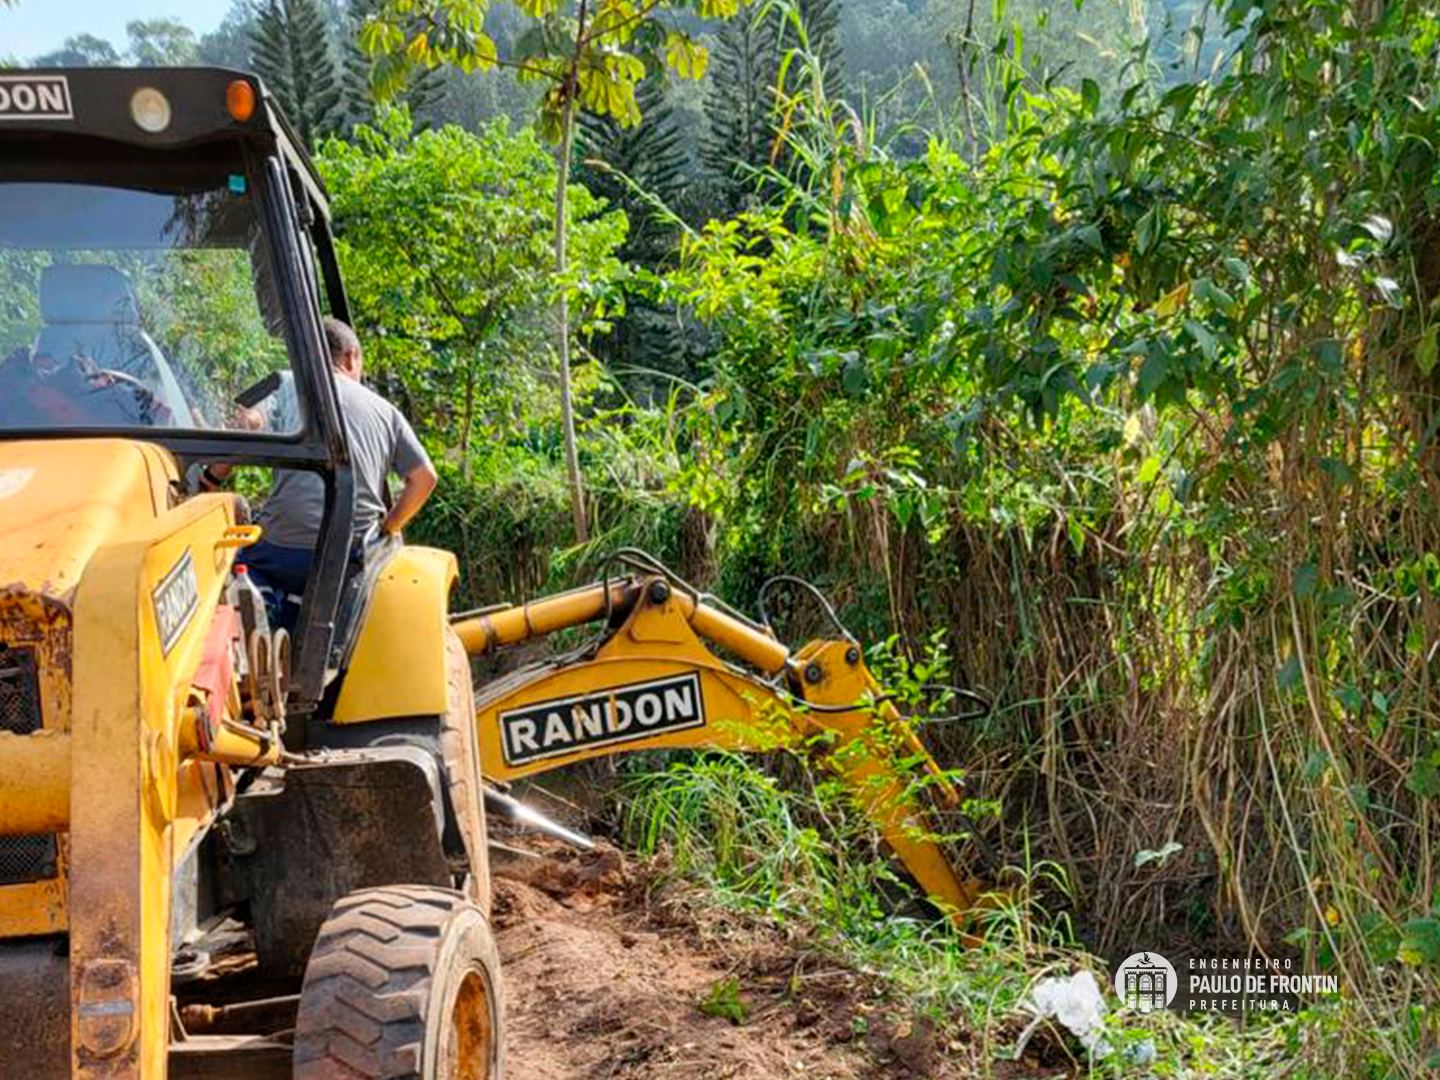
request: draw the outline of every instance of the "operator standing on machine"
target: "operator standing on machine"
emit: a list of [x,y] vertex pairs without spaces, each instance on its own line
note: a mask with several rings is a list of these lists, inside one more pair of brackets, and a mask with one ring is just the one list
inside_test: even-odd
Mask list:
[[[372,539],[376,528],[382,536],[397,536],[423,506],[437,485],[437,474],[423,446],[402,413],[386,399],[362,385],[363,351],[353,328],[333,317],[323,319],[324,334],[334,369],[338,408],[347,433],[354,488],[353,536],[357,547]],[[245,551],[245,563],[281,625],[293,625],[296,601],[304,593],[319,536],[325,498],[323,479],[314,472],[276,469],[272,490],[262,507],[258,520],[264,537]],[[294,382],[290,378],[276,391],[262,417],[264,425],[276,430],[294,430],[299,427]],[[403,478],[403,487],[391,508],[386,507],[386,483],[391,472]]]

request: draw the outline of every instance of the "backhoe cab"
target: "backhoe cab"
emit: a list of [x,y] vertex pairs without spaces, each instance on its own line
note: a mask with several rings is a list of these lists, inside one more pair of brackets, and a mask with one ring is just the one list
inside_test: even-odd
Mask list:
[[[819,747],[925,892],[956,913],[969,906],[975,887],[952,868],[935,836],[959,799],[866,671],[858,647],[846,634],[790,652],[769,632],[632,553],[621,577],[529,604],[452,617],[446,612],[457,564],[446,551],[391,544],[352,559],[352,492],[345,434],[321,334],[322,311],[349,320],[321,182],[255,77],[217,69],[88,69],[0,75],[0,1073],[31,1078],[292,1077],[499,1078],[503,1071],[501,984],[490,930],[485,806],[514,813],[504,782],[603,754],[641,749]],[[210,462],[316,471],[327,501],[315,564],[292,636],[270,626],[238,568],[258,534],[239,495],[199,490],[197,475]],[[469,656],[584,623],[598,629],[590,646],[473,691]]]
[[[223,70],[29,71],[0,78],[0,739],[0,1057],[5,1074],[37,1078],[259,1075],[386,1075],[469,1076],[500,1075],[499,988],[486,922],[486,852],[467,663],[444,613],[455,561],[444,552],[387,550],[358,572],[351,563],[351,472],[319,320],[323,310],[348,319],[320,182],[258,79]],[[258,533],[237,495],[199,492],[195,477],[207,462],[313,470],[323,477],[327,501],[319,548],[292,641],[271,627],[232,571]],[[385,726],[326,750],[323,734],[362,624],[402,618],[428,653],[414,668],[390,671],[416,693],[388,696]],[[402,982],[412,1007],[369,1018],[389,984]]]

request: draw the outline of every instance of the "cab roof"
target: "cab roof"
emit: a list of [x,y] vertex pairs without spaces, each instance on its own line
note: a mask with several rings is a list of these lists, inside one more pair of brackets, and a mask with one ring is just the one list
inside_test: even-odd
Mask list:
[[[143,68],[98,67],[94,68],[35,68],[0,73],[0,160],[23,144],[30,160],[54,160],[58,179],[70,152],[101,141],[140,151],[151,149],[180,153],[145,155],[159,173],[166,169],[166,161],[187,158],[186,150],[203,150],[208,144],[238,142],[260,153],[280,152],[323,213],[329,210],[323,183],[303,147],[260,78],[253,74],[220,67]],[[144,131],[132,114],[132,101],[141,90],[158,91],[170,105],[170,122],[159,132]],[[250,117],[240,120],[230,114],[227,94],[234,83],[248,83],[255,105]]]

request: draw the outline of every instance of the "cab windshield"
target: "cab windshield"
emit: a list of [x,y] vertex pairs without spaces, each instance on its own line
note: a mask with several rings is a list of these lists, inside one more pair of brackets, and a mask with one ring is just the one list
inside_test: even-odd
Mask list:
[[284,322],[256,197],[243,174],[224,176],[212,187],[173,192],[94,184],[0,180],[0,429],[159,429],[294,434],[301,425],[283,332]]

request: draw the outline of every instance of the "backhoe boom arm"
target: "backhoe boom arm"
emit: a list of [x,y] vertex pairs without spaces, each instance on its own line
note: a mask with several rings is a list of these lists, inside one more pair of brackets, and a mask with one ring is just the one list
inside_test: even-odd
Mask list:
[[[476,698],[481,767],[488,778],[505,782],[604,755],[641,750],[704,748],[740,751],[819,748],[825,763],[843,780],[897,857],[935,903],[958,916],[973,906],[979,887],[954,869],[941,843],[935,807],[958,809],[959,794],[876,684],[853,640],[814,640],[793,654],[764,628],[728,612],[658,575],[600,583],[536,601],[459,619],[453,626],[471,655],[586,624],[606,621],[603,637],[582,650],[518,672],[487,685]],[[712,647],[744,663],[726,662]]]

